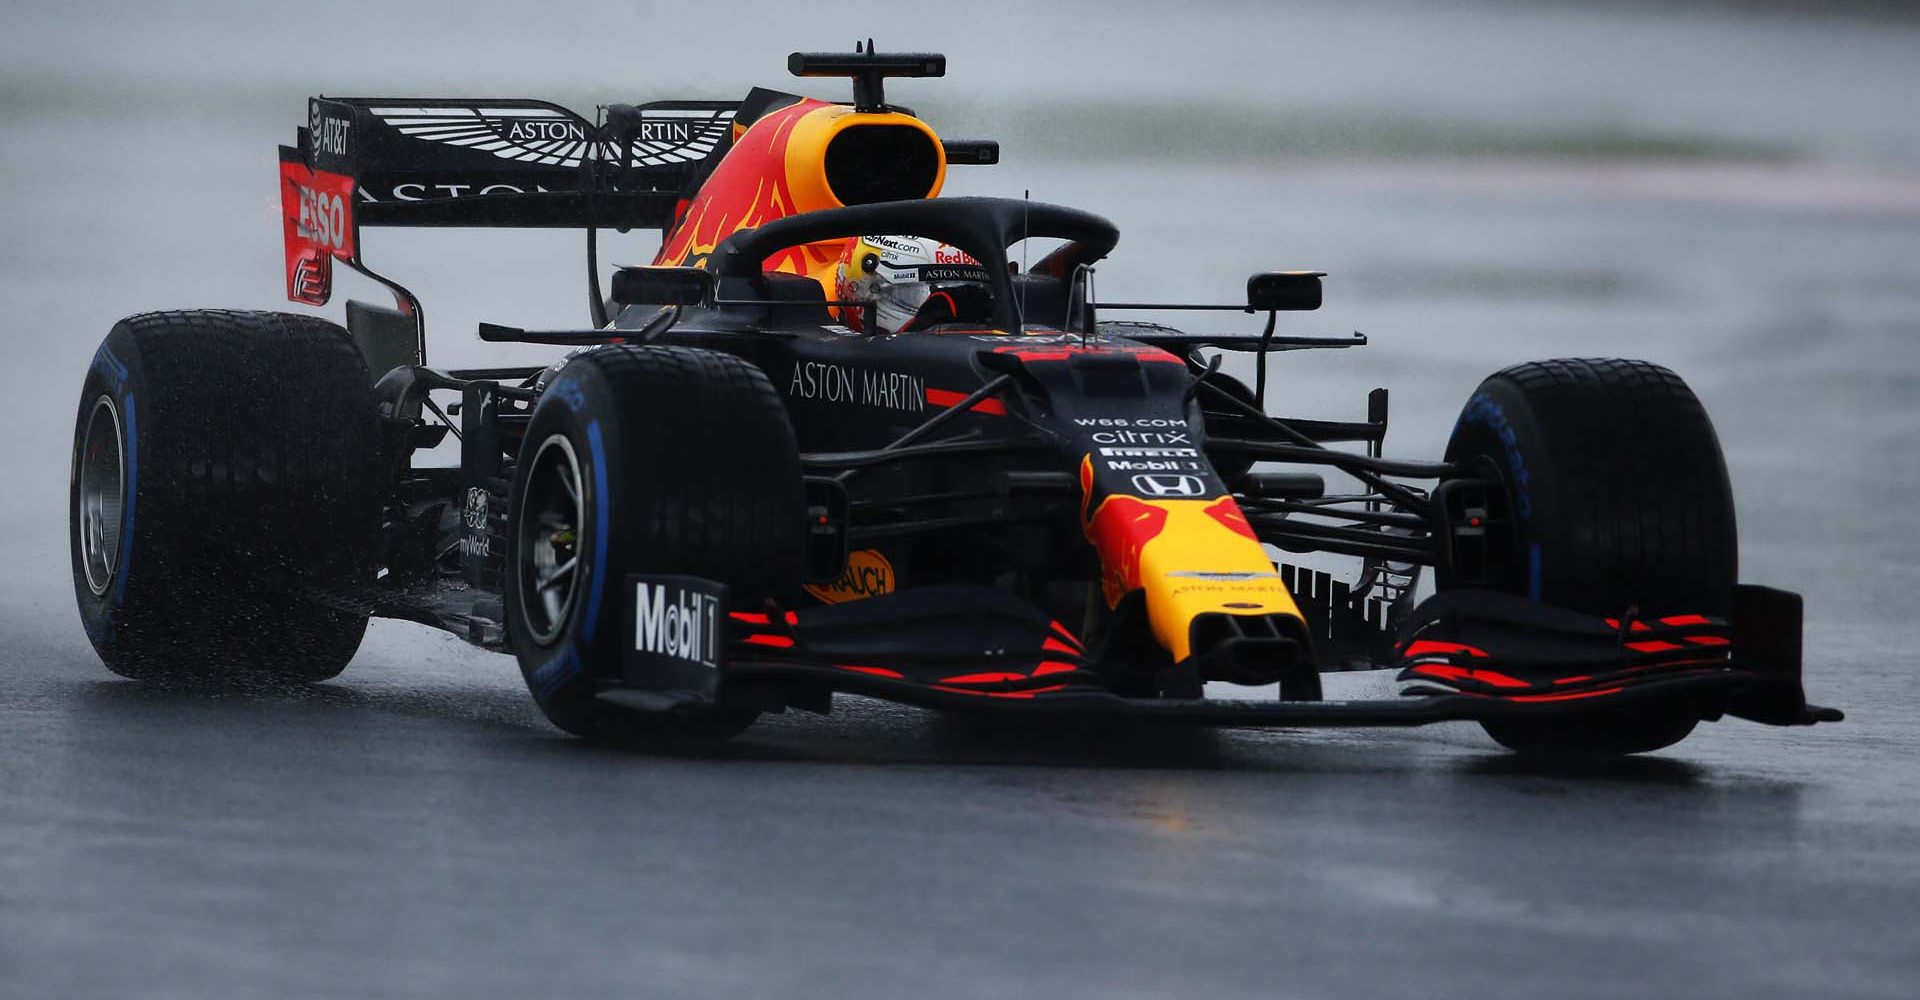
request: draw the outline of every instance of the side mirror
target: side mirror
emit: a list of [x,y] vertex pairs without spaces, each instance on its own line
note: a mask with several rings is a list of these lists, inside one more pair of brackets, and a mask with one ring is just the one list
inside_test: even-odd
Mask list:
[[1247,281],[1248,307],[1250,311],[1316,311],[1322,305],[1322,289],[1320,281],[1326,272],[1308,271],[1286,271],[1254,274]]
[[713,274],[701,268],[689,267],[624,267],[615,272],[611,284],[611,299],[621,305],[699,305],[711,301],[715,285]]

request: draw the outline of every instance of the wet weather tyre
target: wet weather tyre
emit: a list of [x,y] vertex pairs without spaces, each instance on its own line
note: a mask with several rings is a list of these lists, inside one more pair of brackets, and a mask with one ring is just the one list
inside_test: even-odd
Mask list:
[[366,366],[342,328],[314,317],[264,312],[188,311],[139,314],[117,323],[95,354],[83,385],[74,436],[69,507],[73,580],[83,626],[105,665],[116,674],[145,681],[252,685],[324,680],[339,673],[356,653],[369,617],[362,593],[375,567],[379,511],[377,418]]
[[782,400],[759,368],[731,355],[689,348],[613,346],[582,353],[567,363],[541,397],[528,426],[515,472],[505,594],[508,630],[529,689],[547,717],[560,729],[595,741],[660,745],[713,743],[750,726],[757,712],[698,701],[680,703],[673,711],[639,711],[597,699],[595,694],[618,683],[622,660],[621,582],[631,573],[699,576],[725,583],[734,608],[760,607],[769,598],[791,603],[800,588],[805,536],[805,504],[796,440]]
[[[1731,490],[1720,446],[1709,419],[1694,393],[1672,371],[1650,362],[1612,359],[1563,359],[1514,365],[1486,378],[1469,400],[1448,444],[1446,458],[1493,475],[1503,486],[1491,495],[1488,516],[1503,539],[1469,582],[1456,567],[1438,574],[1439,587],[1486,586],[1594,615],[1618,617],[1630,610],[1641,618],[1687,613],[1730,615],[1737,572],[1737,539]],[[1488,723],[1484,727],[1498,743],[1524,753],[1624,754],[1660,749],[1684,738],[1700,719],[1697,709],[1679,706],[1629,716],[1605,712],[1548,721]]]

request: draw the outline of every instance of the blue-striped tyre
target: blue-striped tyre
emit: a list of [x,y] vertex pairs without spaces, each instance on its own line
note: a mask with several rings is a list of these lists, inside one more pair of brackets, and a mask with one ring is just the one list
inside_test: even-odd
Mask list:
[[[1440,568],[1438,587],[1482,586],[1602,617],[1654,618],[1680,614],[1730,616],[1737,573],[1737,536],[1731,487],[1717,436],[1698,398],[1674,372],[1650,362],[1612,359],[1563,359],[1515,364],[1488,377],[1468,400],[1447,447],[1446,460],[1470,466],[1502,485],[1483,498],[1486,547],[1456,543],[1456,550],[1475,554],[1472,564]],[[1659,749],[1685,737],[1700,719],[1698,710],[1678,705],[1671,710],[1624,717],[1603,712],[1542,722],[1486,724],[1494,740],[1520,752],[1619,754]]]
[[533,697],[556,727],[591,740],[626,743],[722,740],[750,726],[757,712],[716,704],[681,704],[672,712],[642,712],[594,697],[619,684],[623,652],[620,583],[631,573],[704,577],[727,585],[733,608],[755,608],[770,598],[790,602],[799,594],[805,541],[805,503],[795,435],[780,397],[759,369],[738,357],[699,349],[614,345],[575,354],[553,378],[538,401],[519,452],[512,492],[504,605],[510,639]]
[[95,354],[83,384],[76,420],[70,483],[70,543],[74,589],[84,629],[105,665],[116,674],[145,681],[232,684],[307,682],[334,677],[352,660],[367,624],[364,588],[374,571],[380,511],[377,418],[366,366],[342,328],[312,317],[264,312],[185,311],[140,314],[117,323]]

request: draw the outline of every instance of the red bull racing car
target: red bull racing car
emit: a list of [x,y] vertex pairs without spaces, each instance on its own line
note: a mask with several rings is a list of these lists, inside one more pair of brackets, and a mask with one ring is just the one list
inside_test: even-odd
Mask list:
[[[560,729],[602,740],[717,739],[789,707],[824,712],[842,691],[949,710],[1238,726],[1399,726],[1468,719],[1522,752],[1628,753],[1659,748],[1726,714],[1786,726],[1841,717],[1803,699],[1798,596],[1738,581],[1731,487],[1709,418],[1678,376],[1649,362],[1581,359],[1523,363],[1490,375],[1470,397],[1439,461],[1385,458],[1386,390],[1354,422],[1270,416],[1264,373],[1270,353],[1364,343],[1277,333],[1278,313],[1319,307],[1319,272],[1256,273],[1244,301],[1220,304],[1113,302],[1094,295],[1092,267],[1117,247],[1117,228],[1098,214],[1023,200],[938,197],[950,166],[996,162],[996,143],[946,139],[883,93],[887,78],[943,76],[943,56],[866,50],[790,57],[793,74],[851,78],[854,100],[843,105],[760,89],[738,102],[671,101],[602,107],[593,120],[536,100],[319,98],[280,161],[288,297],[322,306],[340,262],[390,291],[394,307],[349,301],[344,328],[308,315],[223,311],[148,313],[118,323],[95,354],[78,408],[72,471],[73,581],[88,637],[113,672],[151,681],[315,681],[343,670],[373,615],[421,622],[517,657],[536,702]],[[480,339],[571,348],[546,367],[459,369],[429,365],[421,303],[362,256],[362,231],[379,226],[570,227],[586,231],[590,325],[544,332],[482,323]],[[595,237],[600,229],[657,228],[663,244],[652,266],[616,268],[604,290]],[[1324,699],[1323,672],[1397,670],[1400,696],[1363,702]],[[1255,318],[1246,332],[1198,333],[1127,319],[1143,310],[1216,310]],[[1222,352],[1251,352],[1261,373],[1250,386],[1219,371]],[[1024,267],[1008,251],[1030,240],[1052,248]],[[1252,698],[1208,698],[1208,682],[1248,686]]]

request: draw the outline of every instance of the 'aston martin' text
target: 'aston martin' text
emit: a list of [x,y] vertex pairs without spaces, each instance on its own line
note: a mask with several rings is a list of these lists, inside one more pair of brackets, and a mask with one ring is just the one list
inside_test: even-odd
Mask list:
[[922,412],[925,407],[925,380],[917,376],[821,362],[800,362],[795,365],[789,385],[789,395],[797,398],[875,407],[911,412]]

